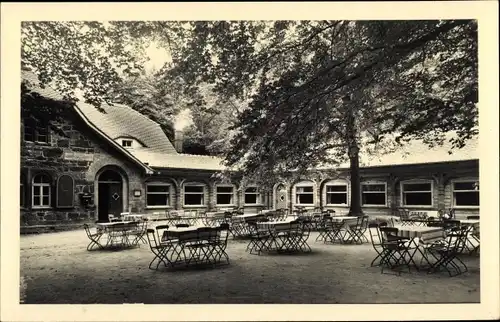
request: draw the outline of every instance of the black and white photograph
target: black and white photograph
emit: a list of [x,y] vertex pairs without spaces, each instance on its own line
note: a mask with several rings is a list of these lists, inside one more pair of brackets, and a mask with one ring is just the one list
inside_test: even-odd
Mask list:
[[[226,304],[296,304],[363,305],[422,305],[490,305],[485,317],[498,317],[498,309],[488,301],[498,300],[498,285],[490,297],[483,288],[498,280],[498,119],[482,117],[490,109],[498,116],[498,88],[481,83],[486,64],[482,65],[483,44],[493,38],[481,38],[480,30],[495,21],[476,18],[473,3],[484,5],[482,1],[460,1],[471,6],[472,15],[407,17],[376,15],[371,19],[332,13],[298,19],[276,14],[276,19],[213,14],[216,2],[197,8],[197,15],[143,17],[128,10],[126,16],[78,15],[59,3],[60,18],[18,19],[12,81],[5,84],[2,59],[2,97],[9,87],[15,94],[12,105],[2,102],[2,109],[9,109],[10,134],[2,130],[2,247],[14,252],[17,289],[8,291],[19,310],[39,304],[103,305],[118,304],[168,305],[193,305],[192,315],[199,305]],[[8,151],[12,166],[8,171],[3,163],[5,141],[14,147]],[[5,229],[15,233],[15,242],[6,244]],[[367,319],[394,319],[387,310],[384,316],[373,315]],[[498,84],[498,68],[486,70]],[[491,89],[488,103],[482,100],[486,86]],[[491,47],[498,59],[498,39]],[[66,319],[53,307],[55,319]],[[288,320],[298,319],[282,308],[286,316]],[[226,313],[209,319],[227,320]],[[7,188],[10,207],[4,210]],[[200,314],[189,319],[210,320]],[[7,114],[2,110],[2,128]]]

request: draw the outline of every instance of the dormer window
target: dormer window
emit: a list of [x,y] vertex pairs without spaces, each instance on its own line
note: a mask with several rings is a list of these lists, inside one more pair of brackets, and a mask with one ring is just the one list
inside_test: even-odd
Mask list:
[[128,148],[132,147],[132,140],[126,139],[122,139],[121,142],[122,146],[125,147],[130,147]]

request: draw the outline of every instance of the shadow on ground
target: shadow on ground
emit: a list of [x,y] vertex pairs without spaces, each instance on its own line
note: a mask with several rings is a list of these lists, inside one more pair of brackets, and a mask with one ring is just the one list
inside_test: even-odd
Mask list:
[[333,245],[315,241],[317,233],[312,233],[308,241],[313,253],[301,255],[285,254],[281,255],[252,255],[245,252],[246,242],[229,240],[228,248],[231,264],[213,269],[169,271],[164,269],[157,271],[147,269],[153,255],[147,245],[119,251],[86,251],[87,238],[83,230],[38,235],[21,236],[21,299],[28,304],[42,303],[61,304],[105,304],[128,303],[165,304],[188,303],[192,304],[239,303],[251,304],[274,303],[312,304],[355,303],[460,303],[480,301],[479,257],[464,256],[464,260],[470,270],[466,274],[449,278],[446,272],[433,274],[415,271],[403,273],[399,276],[394,274],[381,274],[379,267],[369,267],[375,253],[370,244],[356,245]]

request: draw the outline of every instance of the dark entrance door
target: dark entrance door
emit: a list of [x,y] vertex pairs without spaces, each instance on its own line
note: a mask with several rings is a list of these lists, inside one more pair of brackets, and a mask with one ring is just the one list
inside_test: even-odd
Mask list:
[[109,221],[109,214],[117,216],[123,211],[123,184],[122,179],[120,175],[114,171],[110,170],[107,170],[101,174],[98,179],[98,217],[99,221]]

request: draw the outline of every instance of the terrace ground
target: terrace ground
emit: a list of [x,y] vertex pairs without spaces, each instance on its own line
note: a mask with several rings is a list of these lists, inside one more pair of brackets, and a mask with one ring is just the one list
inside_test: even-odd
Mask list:
[[333,245],[315,241],[317,233],[312,232],[308,242],[314,252],[309,254],[293,255],[251,255],[244,251],[248,242],[229,239],[227,250],[232,263],[228,266],[213,269],[180,271],[150,270],[148,265],[153,256],[148,246],[143,244],[139,247],[117,251],[86,251],[88,240],[84,230],[80,230],[36,235],[22,235],[20,256],[21,272],[21,300],[29,304],[43,303],[58,304],[104,304],[127,303],[166,304],[188,303],[193,304],[278,303],[309,304],[314,303],[341,304],[384,303],[478,303],[480,299],[480,281],[479,258],[464,255],[463,259],[469,269],[467,273],[451,278],[445,272],[433,274],[413,271],[409,273],[405,272],[398,276],[390,272],[382,274],[379,267],[369,267],[376,253],[368,243],[361,245]]

